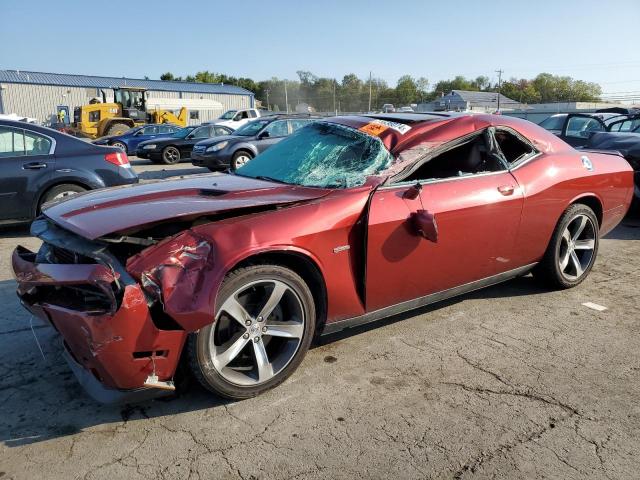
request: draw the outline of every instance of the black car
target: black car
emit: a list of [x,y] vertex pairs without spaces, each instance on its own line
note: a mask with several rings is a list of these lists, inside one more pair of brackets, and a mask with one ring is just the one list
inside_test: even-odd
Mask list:
[[320,118],[307,115],[273,115],[254,120],[235,130],[232,135],[214,138],[198,142],[194,147],[191,157],[192,164],[196,166],[203,166],[212,171],[224,170],[228,168],[235,170],[249,161],[260,153],[281,140],[296,130]]
[[131,169],[127,155],[118,148],[98,146],[46,127],[14,121],[0,120],[0,223],[14,223],[32,220],[39,212],[44,203],[87,190],[119,185],[138,183],[138,178],[135,172]]
[[585,146],[589,142],[589,138],[594,134],[598,132],[636,132],[640,131],[640,115],[635,113],[623,114],[601,111],[603,112],[587,113],[558,114],[553,115],[542,121],[539,125],[553,133],[569,144],[575,147]]
[[146,141],[140,143],[136,152],[136,156],[140,158],[149,159],[155,163],[174,164],[179,162],[185,158],[189,158],[191,154],[193,146],[200,141],[206,139],[230,134],[233,130],[229,127],[217,125],[203,125],[196,127],[186,127],[169,137],[165,137]]

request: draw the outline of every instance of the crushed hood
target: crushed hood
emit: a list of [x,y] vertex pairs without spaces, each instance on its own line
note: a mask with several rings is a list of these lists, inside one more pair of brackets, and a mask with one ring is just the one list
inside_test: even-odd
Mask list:
[[287,204],[313,200],[329,194],[330,190],[282,184],[234,175],[218,174],[202,174],[183,179],[167,180],[139,185],[111,188],[83,193],[50,205],[43,210],[44,215],[63,228],[89,239],[95,239],[105,235],[173,219],[186,220],[201,216],[247,208]]

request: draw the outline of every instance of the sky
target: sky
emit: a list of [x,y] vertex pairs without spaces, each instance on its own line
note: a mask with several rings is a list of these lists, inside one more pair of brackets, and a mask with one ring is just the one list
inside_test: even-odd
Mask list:
[[495,81],[500,68],[504,78],[531,78],[542,71],[599,83],[607,95],[616,96],[640,95],[640,52],[637,29],[640,24],[640,0],[572,0],[448,1],[308,0],[164,1],[122,1],[94,2],[67,0],[0,0],[1,15],[0,42],[0,69],[9,69],[153,79],[167,71],[183,76],[204,70],[261,80],[273,77],[296,79],[298,70],[308,70],[317,75],[340,79],[348,73],[385,79],[392,87],[402,74],[428,78],[431,85],[459,74],[474,78],[482,74]]

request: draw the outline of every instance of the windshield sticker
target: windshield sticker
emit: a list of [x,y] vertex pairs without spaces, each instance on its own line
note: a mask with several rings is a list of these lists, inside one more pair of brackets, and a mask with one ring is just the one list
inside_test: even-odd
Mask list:
[[377,119],[370,122],[359,129],[361,131],[375,136],[379,136],[383,132],[390,128],[402,134],[404,134],[409,131],[411,127],[405,124],[378,119]]

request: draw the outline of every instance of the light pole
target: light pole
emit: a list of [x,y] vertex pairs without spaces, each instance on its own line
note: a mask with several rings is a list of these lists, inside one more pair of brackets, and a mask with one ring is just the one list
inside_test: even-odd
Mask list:
[[368,113],[371,112],[371,108],[372,92],[372,73],[370,70],[369,83],[369,94],[368,109]]
[[501,86],[501,76],[503,72],[501,69],[499,70],[497,70],[496,73],[498,73],[498,87],[497,106],[497,111],[500,112],[500,106]]

